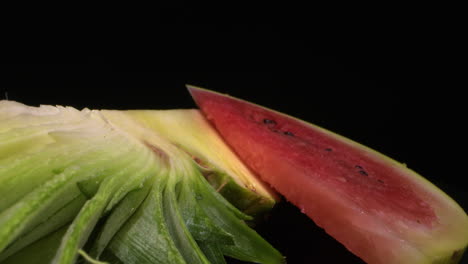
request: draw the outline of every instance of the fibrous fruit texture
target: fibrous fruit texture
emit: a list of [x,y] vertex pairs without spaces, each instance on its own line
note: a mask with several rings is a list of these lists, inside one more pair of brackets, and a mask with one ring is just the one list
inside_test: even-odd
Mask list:
[[273,192],[253,177],[251,171],[244,166],[196,110],[121,112],[117,111],[77,110],[71,107],[49,106],[32,107],[10,101],[0,101],[0,263],[73,263],[78,262],[107,263],[225,263],[224,256],[257,263],[283,263],[283,256],[244,223],[253,218],[249,215],[260,214],[273,206],[276,197]]

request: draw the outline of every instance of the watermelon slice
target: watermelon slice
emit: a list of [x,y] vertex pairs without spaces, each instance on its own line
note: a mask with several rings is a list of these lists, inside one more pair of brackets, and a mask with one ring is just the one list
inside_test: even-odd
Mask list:
[[460,206],[442,191],[421,176],[404,165],[369,148],[319,127],[286,115],[236,98],[195,87],[189,86],[189,91],[207,119],[211,121],[226,141],[237,153],[244,162],[263,179],[309,216],[315,223],[340,242],[349,250],[368,263],[458,263],[468,243],[468,216]]

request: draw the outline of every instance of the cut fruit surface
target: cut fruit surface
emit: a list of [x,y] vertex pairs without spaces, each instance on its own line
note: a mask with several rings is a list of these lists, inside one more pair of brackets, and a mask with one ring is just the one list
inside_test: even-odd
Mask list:
[[189,90],[208,120],[212,122],[221,135],[251,169],[309,216],[318,225],[343,244],[352,252],[368,263],[457,263],[468,244],[468,217],[459,205],[438,188],[404,165],[360,144],[319,127],[275,111],[229,96],[190,86]]
[[[214,187],[220,193],[238,208],[250,215],[256,215],[270,210],[278,198],[275,192],[267,185],[258,179],[231,150],[215,130],[197,109],[183,109],[179,110],[136,110],[122,111],[102,110],[101,113],[111,122],[129,131],[135,131],[135,126],[152,131],[167,139],[173,144],[189,154],[202,170],[205,177]],[[132,129],[122,122],[123,117],[130,118],[132,122]]]
[[[0,101],[0,235],[0,263],[21,263],[25,262],[65,264],[108,261],[112,263],[164,263],[224,263],[224,255],[249,262],[280,264],[284,262],[283,256],[245,223],[253,218],[245,212],[254,213],[271,208],[275,202],[273,193],[264,188],[262,193],[249,189],[248,181],[242,181],[250,172],[207,123],[200,127],[194,123],[178,135],[179,141],[121,111],[77,110],[73,108],[48,106],[32,107],[9,101]],[[204,121],[198,111],[192,111],[186,116],[186,125],[196,116]],[[222,196],[230,189],[228,198],[239,203],[240,210]],[[192,144],[192,134],[205,137]],[[167,122],[178,117],[167,112]],[[222,155],[230,158],[225,163]],[[201,162],[191,156],[197,155]]]

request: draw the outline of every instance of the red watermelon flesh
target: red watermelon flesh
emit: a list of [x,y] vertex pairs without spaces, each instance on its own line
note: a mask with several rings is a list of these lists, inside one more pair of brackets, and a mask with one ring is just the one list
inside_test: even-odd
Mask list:
[[368,263],[458,263],[468,243],[468,217],[461,207],[443,192],[419,175],[405,166],[367,147],[319,127],[275,111],[235,98],[199,88],[189,87],[190,92],[206,117],[214,125],[225,140],[248,166],[295,205],[328,233],[343,244],[352,252]]

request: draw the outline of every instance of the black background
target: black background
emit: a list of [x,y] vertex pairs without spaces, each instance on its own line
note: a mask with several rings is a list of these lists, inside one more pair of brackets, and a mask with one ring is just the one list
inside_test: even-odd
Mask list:
[[[183,85],[192,84],[232,95],[300,118],[336,132],[373,148],[407,165],[427,178],[449,194],[467,211],[468,207],[468,195],[464,184],[466,176],[464,147],[466,140],[465,126],[466,116],[464,87],[460,82],[466,75],[456,65],[460,62],[459,51],[449,41],[439,45],[436,41],[440,35],[403,33],[356,43],[361,35],[347,34],[340,37],[331,50],[318,46],[315,33],[305,28],[258,25],[175,25],[158,27],[149,32],[122,37],[118,43],[94,44],[92,39],[86,42],[91,51],[84,51],[82,44],[51,53],[35,50],[32,55],[13,56],[13,62],[26,64],[4,64],[0,77],[0,97],[32,105],[45,104],[71,105],[78,108],[137,109],[163,109],[196,107]],[[359,259],[348,252],[290,204],[283,202],[274,209],[267,221],[258,226],[258,230],[287,257],[288,263],[362,263]]]

